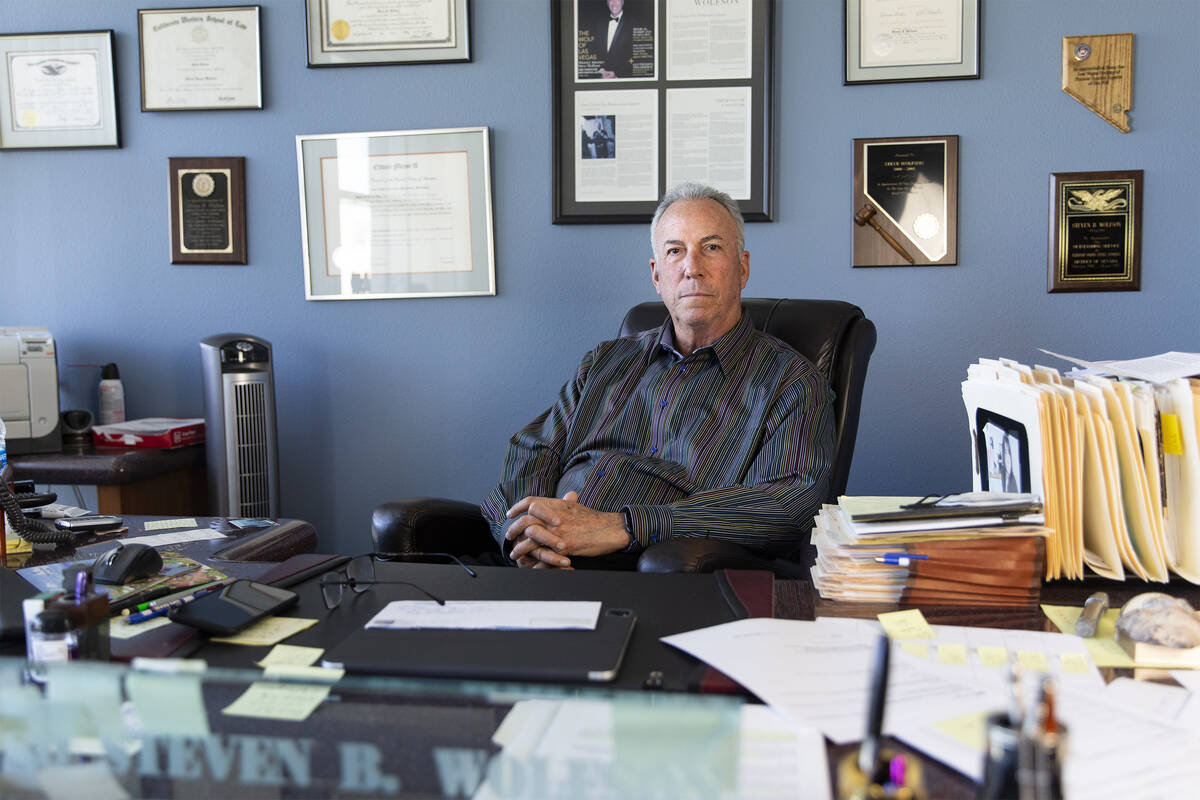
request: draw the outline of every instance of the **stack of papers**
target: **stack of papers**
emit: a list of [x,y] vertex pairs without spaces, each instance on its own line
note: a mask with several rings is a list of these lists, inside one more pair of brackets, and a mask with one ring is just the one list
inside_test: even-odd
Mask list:
[[[961,385],[972,437],[974,486],[978,491],[1011,488],[1043,494],[1047,525],[1054,531],[1047,543],[1047,578],[1080,578],[1085,565],[1103,577],[1123,581],[1127,572],[1147,581],[1166,582],[1171,572],[1200,584],[1200,436],[1196,427],[1200,380],[1173,376],[1161,382],[1104,376],[1091,371],[1067,378],[1051,367],[1028,366],[1006,359],[981,361],[968,367],[968,379]],[[1179,374],[1175,371],[1149,373],[1157,378]],[[1123,365],[1120,372],[1140,374]],[[1196,368],[1191,364],[1178,368],[1187,371]]]
[[1002,606],[1029,606],[1037,603],[1045,561],[1045,540],[1050,530],[1041,524],[1044,518],[1035,499],[1027,497],[1014,505],[906,508],[919,498],[895,497],[841,497],[837,506],[826,505],[816,517],[812,540],[818,553],[811,571],[813,584],[823,599],[854,602]]

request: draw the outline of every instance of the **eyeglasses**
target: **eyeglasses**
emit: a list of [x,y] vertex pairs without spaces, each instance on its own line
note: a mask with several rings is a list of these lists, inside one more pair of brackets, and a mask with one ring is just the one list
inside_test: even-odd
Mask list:
[[320,585],[324,602],[327,609],[332,610],[338,607],[343,599],[344,587],[348,586],[356,594],[364,592],[372,586],[381,584],[404,585],[412,587],[440,605],[445,605],[445,601],[413,582],[400,580],[377,580],[375,575],[374,560],[394,560],[398,558],[411,556],[430,557],[445,557],[453,560],[472,577],[477,577],[477,573],[465,565],[456,557],[447,553],[429,553],[387,554],[373,553],[353,558],[342,568],[323,574],[320,580]]

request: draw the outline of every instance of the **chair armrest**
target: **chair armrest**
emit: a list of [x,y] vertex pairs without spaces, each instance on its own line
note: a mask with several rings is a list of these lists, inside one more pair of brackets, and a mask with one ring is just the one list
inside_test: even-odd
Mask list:
[[638,561],[638,571],[659,573],[676,572],[711,572],[718,569],[760,569],[775,572],[779,565],[773,556],[763,554],[737,544],[718,539],[696,538],[692,539],[678,539],[651,545],[644,550]]
[[372,538],[376,553],[448,552],[457,555],[476,555],[487,552],[498,552],[498,547],[491,535],[490,528],[477,505],[457,500],[424,497],[391,501],[376,507],[372,514]]

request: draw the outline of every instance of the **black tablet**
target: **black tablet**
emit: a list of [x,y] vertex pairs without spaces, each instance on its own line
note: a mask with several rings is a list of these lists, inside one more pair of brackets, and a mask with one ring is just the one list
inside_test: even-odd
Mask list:
[[191,602],[171,610],[168,615],[171,620],[212,634],[226,636],[235,634],[255,622],[289,607],[297,603],[298,595],[292,591],[249,580],[242,579],[207,594]]

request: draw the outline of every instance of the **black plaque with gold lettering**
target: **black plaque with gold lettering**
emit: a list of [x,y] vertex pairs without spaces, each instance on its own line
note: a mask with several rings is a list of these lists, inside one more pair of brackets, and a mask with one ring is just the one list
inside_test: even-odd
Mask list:
[[958,136],[855,139],[854,164],[854,223],[852,262],[854,266],[951,265],[957,264],[957,214]]
[[1143,171],[1128,171],[1053,173],[1051,183],[1050,248],[1048,292],[1113,291],[1140,291],[1140,238]]
[[228,158],[170,158],[171,240],[172,264],[246,264],[244,161],[242,157]]

